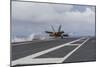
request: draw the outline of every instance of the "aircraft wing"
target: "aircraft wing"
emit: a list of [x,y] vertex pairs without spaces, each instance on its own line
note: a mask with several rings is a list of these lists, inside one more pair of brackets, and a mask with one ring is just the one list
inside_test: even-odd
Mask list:
[[66,34],[64,34],[62,35],[68,37],[70,35]]
[[50,31],[49,31],[45,31],[45,33],[54,33]]

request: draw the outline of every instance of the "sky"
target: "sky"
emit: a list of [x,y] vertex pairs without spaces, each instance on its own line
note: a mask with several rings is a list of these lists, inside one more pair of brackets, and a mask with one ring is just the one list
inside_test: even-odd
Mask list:
[[64,32],[70,34],[72,36],[95,36],[95,8],[94,6],[84,5],[80,5],[64,4],[44,3],[28,2],[12,1],[12,21],[11,26],[12,24],[11,32],[12,36],[27,36],[31,34],[44,34],[44,31],[49,30],[47,31],[52,31],[51,27],[49,26],[52,25],[53,25],[56,31],[57,31],[59,25],[61,24],[62,26],[62,30],[64,30]]

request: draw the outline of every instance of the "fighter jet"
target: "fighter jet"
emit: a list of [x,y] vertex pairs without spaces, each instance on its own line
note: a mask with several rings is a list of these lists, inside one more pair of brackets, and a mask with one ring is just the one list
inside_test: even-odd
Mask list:
[[63,26],[59,25],[58,31],[55,31],[54,27],[51,25],[52,31],[46,31],[44,32],[49,34],[49,36],[56,38],[60,37],[63,38],[64,36],[66,37],[70,36],[68,34],[64,34],[64,32],[65,31],[61,30],[61,27]]

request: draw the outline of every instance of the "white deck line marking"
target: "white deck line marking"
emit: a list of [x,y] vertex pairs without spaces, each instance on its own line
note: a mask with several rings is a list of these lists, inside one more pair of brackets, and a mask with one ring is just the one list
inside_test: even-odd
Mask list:
[[77,47],[66,55],[61,61],[61,63],[66,59],[78,49],[85,43],[90,39],[88,37],[84,42]]
[[82,36],[82,38],[75,40],[72,41],[58,46],[45,50],[39,52],[25,57],[21,58],[17,60],[12,61],[12,65],[15,65],[19,63],[20,62],[26,61],[26,60],[32,59],[32,61],[34,60],[31,58],[35,58],[36,57],[47,53],[58,49],[62,47],[66,46],[70,44],[80,40],[84,38]]
[[[35,58],[37,59],[33,58],[35,59],[27,59],[26,62],[23,58],[22,62],[18,62],[16,63],[21,65],[24,64],[37,64],[50,63],[61,63],[59,62],[63,59],[61,58]],[[13,63],[12,67],[14,65]]]
[[21,45],[25,44],[34,43],[46,41],[56,40],[54,39],[48,39],[50,40],[45,40],[33,41],[35,40],[28,42],[22,43],[18,43],[12,44],[12,46]]
[[68,44],[70,45],[66,45],[69,46],[77,46],[81,44]]

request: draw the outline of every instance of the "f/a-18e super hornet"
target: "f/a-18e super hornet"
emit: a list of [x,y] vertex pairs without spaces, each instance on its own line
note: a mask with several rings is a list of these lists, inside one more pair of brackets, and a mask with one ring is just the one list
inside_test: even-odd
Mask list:
[[51,25],[51,27],[53,31],[46,31],[44,32],[49,34],[49,36],[57,38],[59,37],[63,38],[64,37],[68,37],[69,35],[68,34],[64,34],[64,32],[65,31],[61,30],[61,27],[63,26],[59,25],[58,31],[55,31],[54,27]]

